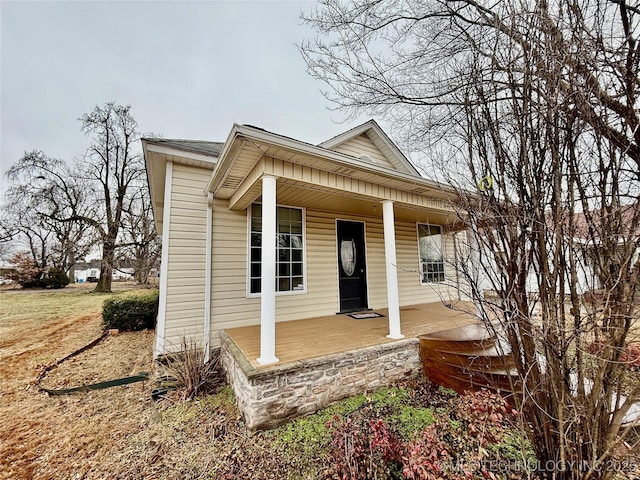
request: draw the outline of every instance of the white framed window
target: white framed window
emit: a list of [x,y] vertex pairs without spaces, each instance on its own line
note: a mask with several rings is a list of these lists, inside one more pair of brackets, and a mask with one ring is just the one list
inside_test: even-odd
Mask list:
[[444,282],[444,259],[442,251],[442,228],[437,225],[421,224],[417,223],[418,236],[419,258],[421,284],[439,282]]
[[[306,292],[305,269],[304,209],[300,208],[284,206],[276,206],[276,293],[299,293]],[[261,290],[261,259],[262,237],[262,204],[256,203],[249,208],[249,257],[248,292],[250,296],[259,295]]]

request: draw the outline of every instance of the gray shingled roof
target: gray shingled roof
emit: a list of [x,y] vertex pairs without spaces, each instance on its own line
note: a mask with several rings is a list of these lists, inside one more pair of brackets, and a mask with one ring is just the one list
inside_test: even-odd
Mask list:
[[199,140],[171,139],[159,138],[145,138],[146,141],[153,144],[165,146],[195,153],[213,156],[219,156],[224,145],[224,142],[215,142]]

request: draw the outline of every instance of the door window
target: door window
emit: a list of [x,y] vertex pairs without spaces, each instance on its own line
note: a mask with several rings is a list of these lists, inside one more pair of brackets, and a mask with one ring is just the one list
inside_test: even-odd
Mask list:
[[351,277],[355,271],[356,263],[356,248],[354,240],[342,240],[340,247],[340,253],[342,269],[347,276]]

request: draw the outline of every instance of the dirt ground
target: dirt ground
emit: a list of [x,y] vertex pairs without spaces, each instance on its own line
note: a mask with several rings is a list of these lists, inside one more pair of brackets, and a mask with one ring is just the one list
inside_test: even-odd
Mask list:
[[[0,479],[165,478],[197,478],[207,469],[203,459],[192,459],[188,450],[198,455],[200,446],[211,440],[211,433],[203,434],[201,429],[212,429],[219,423],[220,415],[233,416],[232,399],[225,406],[229,414],[212,400],[208,406],[192,402],[153,401],[150,394],[156,383],[150,381],[74,395],[50,396],[39,391],[34,382],[42,367],[86,344],[101,334],[101,305],[107,295],[90,294],[87,287],[75,287],[56,292],[0,291]],[[153,331],[144,331],[108,337],[101,343],[51,371],[44,379],[43,386],[51,388],[75,386],[146,372],[153,372],[152,353]],[[217,411],[213,415],[208,411],[203,425],[192,425],[196,417],[204,418],[204,409]],[[181,430],[197,437],[188,442]]]
[[[66,288],[64,293],[48,291],[44,292],[4,291],[0,296],[0,478],[82,478],[108,450],[116,446],[127,420],[127,414],[133,411],[138,421],[143,406],[151,402],[147,394],[148,386],[142,383],[123,388],[73,396],[51,397],[38,391],[33,383],[42,366],[64,356],[100,335],[101,305],[106,296],[92,297],[87,288]],[[106,380],[151,368],[151,350],[152,332],[141,332],[109,338],[84,355],[95,355],[106,349],[110,351],[103,362],[86,369],[81,368],[86,357],[81,356],[51,372],[45,383],[49,386],[59,386],[90,381]],[[65,312],[65,308],[56,308],[54,299],[62,303],[75,304],[72,312]],[[78,294],[86,296],[78,299]]]

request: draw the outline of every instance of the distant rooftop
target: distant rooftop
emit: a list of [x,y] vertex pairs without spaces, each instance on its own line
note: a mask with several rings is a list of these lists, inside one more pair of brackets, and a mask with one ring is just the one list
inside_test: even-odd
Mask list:
[[200,140],[173,139],[157,138],[144,138],[150,143],[174,148],[195,153],[214,156],[219,156],[224,145],[224,142],[215,142]]

